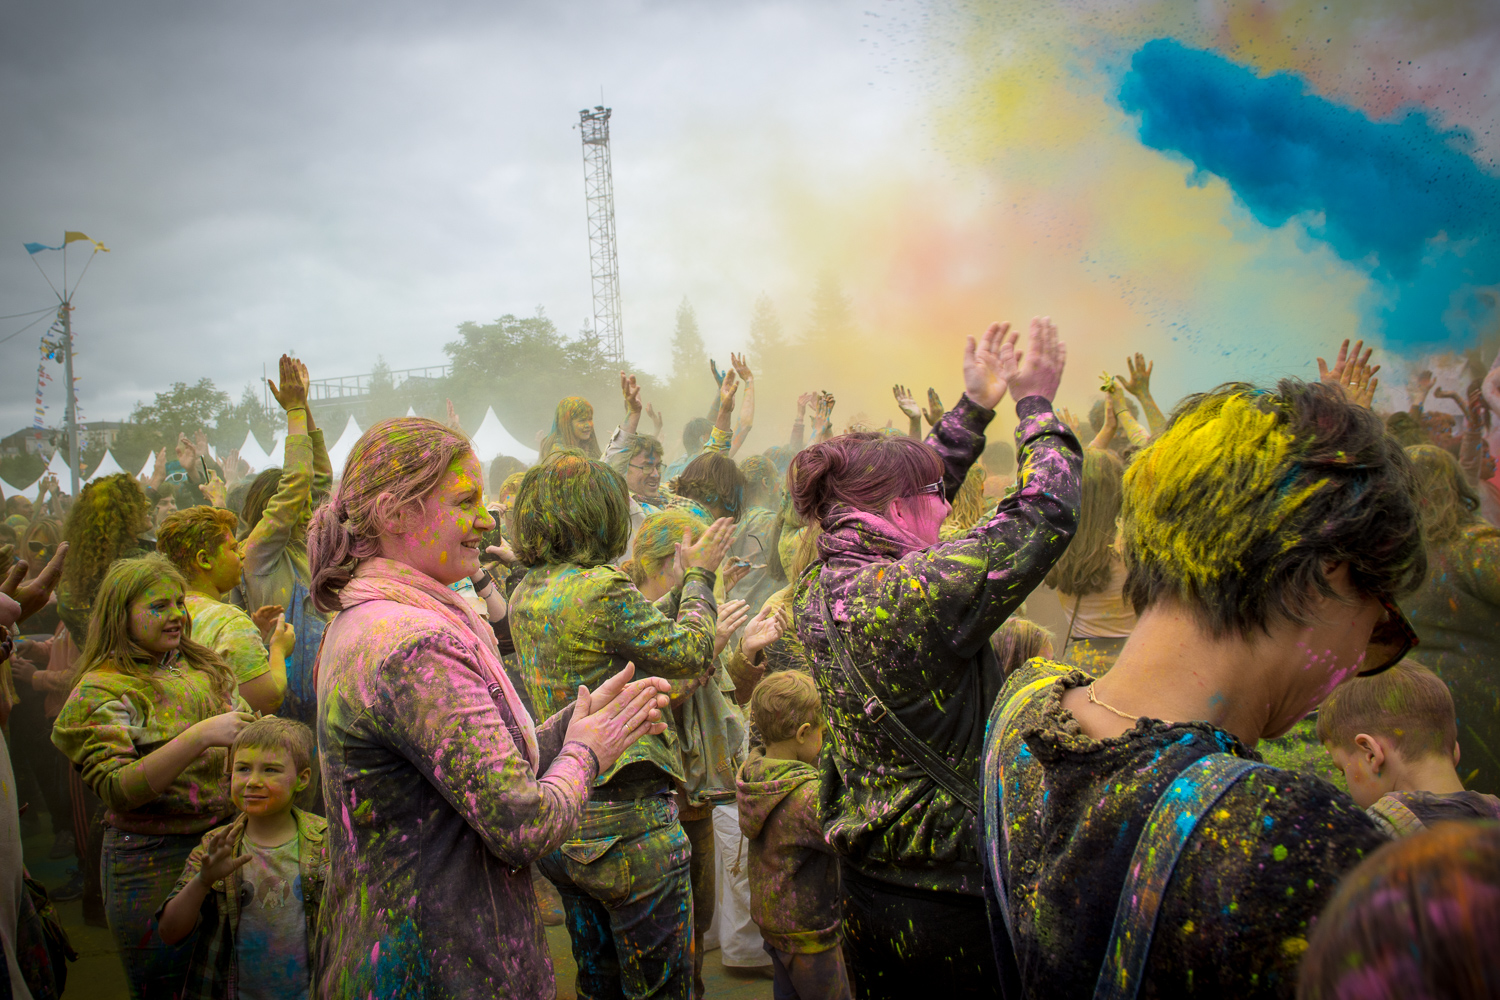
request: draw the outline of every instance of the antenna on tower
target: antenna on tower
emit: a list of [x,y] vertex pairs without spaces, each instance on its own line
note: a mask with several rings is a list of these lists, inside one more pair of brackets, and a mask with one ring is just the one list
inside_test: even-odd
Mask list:
[[607,357],[615,364],[624,360],[623,336],[609,132],[609,120],[613,109],[601,106],[580,111],[580,128],[582,133],[585,188],[590,249],[595,332]]

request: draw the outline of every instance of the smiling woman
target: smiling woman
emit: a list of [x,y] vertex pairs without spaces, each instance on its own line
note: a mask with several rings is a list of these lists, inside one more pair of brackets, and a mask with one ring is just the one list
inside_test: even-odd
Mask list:
[[495,522],[483,506],[481,466],[464,436],[435,421],[404,417],[375,425],[354,445],[337,491],[315,515],[308,539],[314,598],[323,612],[338,612],[327,628],[317,676],[318,740],[327,811],[329,872],[317,926],[316,996],[341,998],[373,995],[538,996],[553,993],[552,970],[527,867],[574,834],[593,779],[641,736],[664,731],[665,681],[630,682],[631,665],[577,695],[536,727],[502,668],[493,630],[450,585],[479,572],[479,546]]

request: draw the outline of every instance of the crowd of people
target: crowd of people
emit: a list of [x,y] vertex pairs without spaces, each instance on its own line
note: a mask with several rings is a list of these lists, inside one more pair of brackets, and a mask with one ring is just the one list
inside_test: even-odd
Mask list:
[[[1377,414],[1371,351],[1345,343],[1317,380],[1209,387],[1162,413],[1141,354],[1104,382],[1086,420],[1054,405],[1068,353],[1050,319],[1024,332],[996,323],[962,347],[962,394],[952,407],[893,388],[905,426],[834,428],[832,395],[802,395],[786,442],[748,455],[756,376],[741,356],[719,373],[711,407],[669,444],[636,379],[622,372],[619,426],[602,435],[590,400],[563,398],[534,465],[502,457],[484,468],[457,422],[408,417],[375,423],[335,470],[307,402],[307,368],[285,356],[270,387],[288,420],[283,464],[252,477],[183,434],[149,480],[106,475],[69,497],[49,481],[36,498],[6,497],[0,697],[9,753],[0,756],[0,928],[11,996],[61,996],[71,951],[51,903],[81,899],[83,919],[112,932],[133,998],[549,997],[557,991],[544,926],[565,924],[582,998],[704,997],[703,956],[715,937],[726,965],[766,970],[776,1000],[1080,996],[1493,997],[1500,983],[1500,503],[1488,436],[1500,405],[1500,366],[1451,399],[1462,416],[1426,411],[1432,374],[1413,379],[1408,410]],[[50,817],[53,858],[77,857],[73,879],[48,887],[25,876],[21,810]],[[986,438],[1007,396],[1018,420],[1012,442]],[[1065,632],[1035,622],[1041,601],[1057,602]]]

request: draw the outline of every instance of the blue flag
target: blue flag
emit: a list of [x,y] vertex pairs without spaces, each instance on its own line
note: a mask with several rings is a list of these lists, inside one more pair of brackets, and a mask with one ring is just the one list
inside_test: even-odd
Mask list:
[[64,248],[60,247],[51,247],[38,243],[28,242],[23,244],[28,253],[33,255],[44,250],[60,250]]

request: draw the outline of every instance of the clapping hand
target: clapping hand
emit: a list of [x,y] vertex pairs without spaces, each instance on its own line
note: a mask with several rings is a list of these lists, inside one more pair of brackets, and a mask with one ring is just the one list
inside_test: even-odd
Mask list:
[[935,427],[946,411],[938,394],[934,388],[929,387],[927,394],[928,398],[928,407],[921,412],[930,427]]
[[1356,341],[1352,351],[1349,350],[1349,342],[1346,338],[1341,345],[1334,365],[1330,368],[1322,357],[1316,358],[1320,381],[1337,386],[1352,403],[1369,408],[1379,381],[1374,376],[1380,369],[1380,365],[1370,366],[1369,361],[1373,348],[1363,348],[1363,340]]
[[903,385],[898,384],[893,386],[893,394],[902,412],[910,419],[920,419],[922,411],[908,388]]

